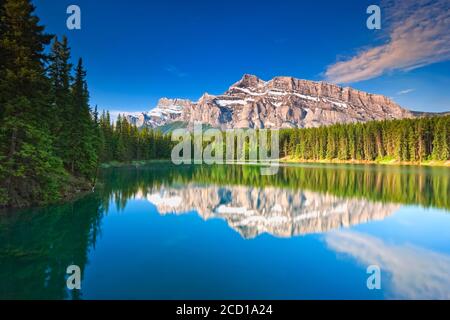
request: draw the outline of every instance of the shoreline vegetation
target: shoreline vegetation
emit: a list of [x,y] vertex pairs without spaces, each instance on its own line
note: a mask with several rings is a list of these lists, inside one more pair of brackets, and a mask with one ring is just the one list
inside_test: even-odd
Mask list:
[[284,158],[280,159],[280,163],[289,164],[300,164],[304,163],[311,164],[346,164],[369,165],[377,165],[400,166],[415,166],[438,167],[450,167],[450,160],[443,161],[441,160],[428,160],[420,162],[400,161],[393,159],[380,159],[371,161],[365,160],[346,160],[332,159],[316,160],[312,160],[292,158]]
[[[299,164],[297,165],[306,164],[334,164],[357,165],[377,165],[400,166],[446,167],[450,167],[450,160],[445,161],[429,160],[422,162],[401,162],[394,159],[383,159],[371,161],[361,160],[343,160],[335,159],[315,160],[311,160],[291,158],[282,158],[263,162],[255,161],[237,161],[233,163],[222,163],[216,165],[252,165],[257,166],[264,165],[268,163],[278,163],[282,165]],[[167,164],[168,163],[172,164],[171,159],[154,159],[150,160],[138,160],[127,162],[113,161],[100,164],[100,169],[117,168],[131,166],[137,167],[149,165],[157,163]]]

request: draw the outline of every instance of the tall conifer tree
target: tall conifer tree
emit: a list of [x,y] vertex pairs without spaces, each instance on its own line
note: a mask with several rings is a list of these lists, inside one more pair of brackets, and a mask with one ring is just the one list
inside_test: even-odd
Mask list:
[[0,41],[0,113],[1,117],[0,140],[0,205],[9,205],[18,206],[28,203],[51,201],[58,198],[61,180],[63,175],[61,162],[54,155],[50,130],[50,122],[52,111],[48,92],[50,85],[45,75],[44,63],[47,58],[44,53],[44,48],[50,41],[52,37],[44,32],[44,27],[39,24],[39,20],[34,14],[35,7],[27,0],[5,0],[1,2],[0,19],[1,36]]

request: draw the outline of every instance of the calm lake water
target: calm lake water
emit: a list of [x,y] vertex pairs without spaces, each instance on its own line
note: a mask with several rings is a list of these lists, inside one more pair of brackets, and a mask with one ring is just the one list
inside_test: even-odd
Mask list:
[[[450,170],[446,168],[340,165],[300,165],[281,168],[276,176],[262,176],[257,166],[174,166],[169,163],[157,163],[149,166],[107,169],[102,172],[101,181],[103,186],[94,193],[74,202],[38,209],[31,209],[0,214],[0,298],[5,299],[326,299],[435,299],[450,298]],[[80,266],[82,273],[82,289],[69,292],[66,286],[66,267],[74,264]],[[369,290],[367,285],[369,265],[378,265],[381,271],[381,290]]]

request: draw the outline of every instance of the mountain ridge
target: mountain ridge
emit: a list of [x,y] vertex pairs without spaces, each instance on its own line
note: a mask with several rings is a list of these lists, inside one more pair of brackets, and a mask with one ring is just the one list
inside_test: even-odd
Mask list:
[[285,76],[278,76],[266,82],[254,75],[245,74],[241,79],[230,86],[223,94],[215,95],[204,93],[196,102],[186,99],[177,99],[161,98],[156,107],[148,112],[125,115],[130,122],[140,127],[146,126],[152,128],[163,126],[173,122],[184,122],[190,125],[198,122],[223,129],[236,128],[305,128],[342,123],[365,122],[375,120],[414,118],[415,114],[407,109],[403,108],[387,97],[329,83],[306,80]]

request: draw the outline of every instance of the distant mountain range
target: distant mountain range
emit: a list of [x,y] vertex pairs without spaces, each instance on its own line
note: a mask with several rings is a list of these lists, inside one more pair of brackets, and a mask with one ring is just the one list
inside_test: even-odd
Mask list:
[[253,75],[246,74],[242,79],[235,83],[222,95],[211,95],[206,93],[196,102],[184,99],[172,99],[164,98],[160,99],[157,107],[149,111],[136,114],[125,114],[128,120],[139,127],[147,126],[151,128],[160,127],[169,130],[173,127],[189,126],[197,122],[224,129],[231,128],[303,128],[342,123],[364,122],[374,120],[410,118],[422,115],[403,108],[385,96],[365,92],[324,82],[317,82],[287,77],[276,77],[269,81],[264,81]]

